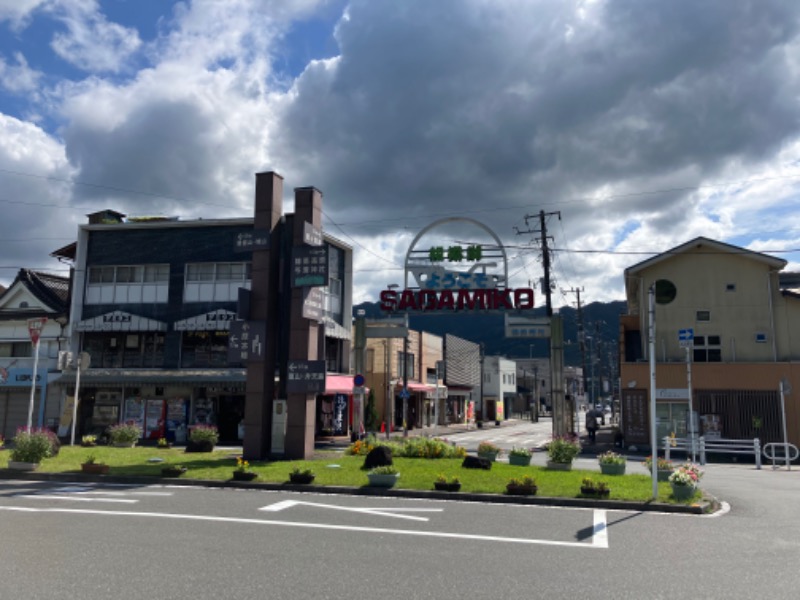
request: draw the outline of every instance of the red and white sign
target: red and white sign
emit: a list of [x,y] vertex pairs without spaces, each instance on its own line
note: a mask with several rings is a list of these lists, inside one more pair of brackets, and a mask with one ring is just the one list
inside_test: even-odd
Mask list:
[[41,332],[43,328],[47,321],[47,317],[40,317],[42,318],[29,319],[27,323],[31,340],[34,345],[38,344]]

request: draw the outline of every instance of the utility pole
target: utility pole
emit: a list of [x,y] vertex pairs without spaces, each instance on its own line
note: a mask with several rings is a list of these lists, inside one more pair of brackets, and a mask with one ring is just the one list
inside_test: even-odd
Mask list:
[[[564,392],[563,351],[563,325],[560,315],[553,315],[550,264],[550,250],[548,246],[547,223],[547,216],[557,216],[561,218],[560,211],[550,212],[540,210],[538,215],[539,223],[539,230],[517,231],[517,235],[536,233],[540,234],[540,242],[544,274],[543,281],[544,292],[546,299],[546,314],[550,321],[551,336],[550,341],[550,356],[551,392],[553,416],[553,436],[562,436],[568,434],[566,404]],[[527,227],[530,219],[536,218],[534,215],[526,215],[524,219]]]
[[587,376],[588,372],[586,358],[586,338],[584,326],[581,298],[580,293],[585,290],[583,287],[566,290],[562,290],[563,293],[575,293],[577,301],[578,333],[578,340],[581,353],[582,367],[582,379],[584,396],[584,400],[588,391],[587,380]]

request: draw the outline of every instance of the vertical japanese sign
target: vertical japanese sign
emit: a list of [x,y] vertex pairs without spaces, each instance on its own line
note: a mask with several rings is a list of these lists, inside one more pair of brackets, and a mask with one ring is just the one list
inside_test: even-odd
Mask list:
[[259,321],[232,321],[230,325],[229,341],[228,346],[228,363],[239,363],[263,358],[264,354],[264,348],[266,337],[266,323]]
[[315,246],[294,246],[292,250],[291,273],[291,287],[326,286],[328,283],[328,251],[327,246],[313,247]]

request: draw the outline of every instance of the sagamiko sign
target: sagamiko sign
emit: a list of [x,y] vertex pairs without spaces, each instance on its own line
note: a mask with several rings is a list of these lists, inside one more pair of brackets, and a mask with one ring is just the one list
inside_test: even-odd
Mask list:
[[[455,217],[436,221],[419,232],[412,242],[406,255],[405,268],[405,290],[386,289],[380,293],[380,309],[386,312],[434,312],[479,310],[484,311],[525,311],[534,309],[534,291],[530,288],[511,289],[507,287],[508,275],[508,262],[505,250],[499,238],[484,224],[469,218]],[[424,235],[437,228],[445,228],[455,223],[462,227],[466,225],[482,230],[483,242],[472,241],[465,243],[435,244],[427,247],[420,243]]]

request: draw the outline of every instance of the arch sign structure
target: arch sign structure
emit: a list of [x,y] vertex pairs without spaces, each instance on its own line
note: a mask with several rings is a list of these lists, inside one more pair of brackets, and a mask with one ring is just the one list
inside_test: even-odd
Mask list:
[[[519,288],[513,289],[508,287],[508,261],[505,249],[497,235],[483,223],[464,217],[451,217],[438,220],[424,228],[416,235],[407,252],[404,267],[404,290],[387,289],[380,293],[380,309],[385,312],[406,312],[507,311],[525,311],[534,309],[534,292],[532,288]],[[482,230],[494,242],[477,242],[425,245],[424,236],[434,230],[447,227],[454,223],[468,224]]]

